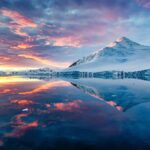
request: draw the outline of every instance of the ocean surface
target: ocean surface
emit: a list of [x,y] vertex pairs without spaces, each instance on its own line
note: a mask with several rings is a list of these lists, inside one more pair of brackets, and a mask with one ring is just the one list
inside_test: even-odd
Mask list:
[[57,78],[38,78],[12,77],[6,76],[8,77],[0,77],[0,150],[81,150],[125,150],[141,150],[150,149],[150,81],[134,79],[117,79],[83,78],[77,79],[65,78],[61,79]]

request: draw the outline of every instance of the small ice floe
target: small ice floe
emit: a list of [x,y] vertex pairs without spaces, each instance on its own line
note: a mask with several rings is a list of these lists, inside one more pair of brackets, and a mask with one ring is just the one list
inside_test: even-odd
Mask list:
[[30,109],[26,108],[21,110],[24,112],[26,112]]

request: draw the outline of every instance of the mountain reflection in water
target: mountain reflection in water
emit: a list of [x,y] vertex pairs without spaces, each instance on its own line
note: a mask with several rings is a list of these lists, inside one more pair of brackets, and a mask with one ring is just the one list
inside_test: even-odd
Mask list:
[[92,149],[96,150],[103,149],[138,149],[149,149],[150,145],[149,139],[150,137],[150,117],[149,119],[150,111],[150,81],[145,81],[133,79],[114,80],[110,79],[90,79],[86,78],[82,79],[55,79],[45,80],[31,79],[19,77],[0,77],[0,149],[5,150],[13,150],[11,149],[20,150],[36,150],[77,149]]

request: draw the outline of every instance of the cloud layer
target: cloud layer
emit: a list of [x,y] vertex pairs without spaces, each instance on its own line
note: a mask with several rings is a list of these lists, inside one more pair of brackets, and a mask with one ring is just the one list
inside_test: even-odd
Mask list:
[[7,67],[41,67],[45,66],[62,67],[60,68],[66,67],[75,60],[105,46],[117,38],[123,36],[127,36],[132,39],[143,44],[149,44],[150,35],[146,34],[150,31],[149,27],[150,23],[150,4],[149,0],[78,0],[43,0],[45,1],[37,0],[0,0],[0,14],[1,12],[0,21],[0,59],[1,57],[0,69]]

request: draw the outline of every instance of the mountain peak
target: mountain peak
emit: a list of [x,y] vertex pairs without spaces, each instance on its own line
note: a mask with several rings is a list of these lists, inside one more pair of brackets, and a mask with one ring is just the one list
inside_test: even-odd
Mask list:
[[130,41],[132,41],[126,37],[122,37],[120,38],[119,38],[115,41],[117,42]]
[[87,71],[87,72],[91,71],[96,72],[113,70],[122,71],[127,71],[145,70],[150,68],[150,66],[148,62],[150,61],[149,53],[150,51],[150,47],[139,44],[125,37],[121,37],[114,42],[112,43],[108,46],[103,48],[93,55],[93,54],[78,60],[71,65],[69,69],[71,70],[78,71]]
[[118,46],[129,47],[134,46],[137,45],[135,46],[139,45],[141,45],[131,40],[126,37],[120,37],[122,38],[118,38],[115,42],[109,44],[107,47],[112,48]]

